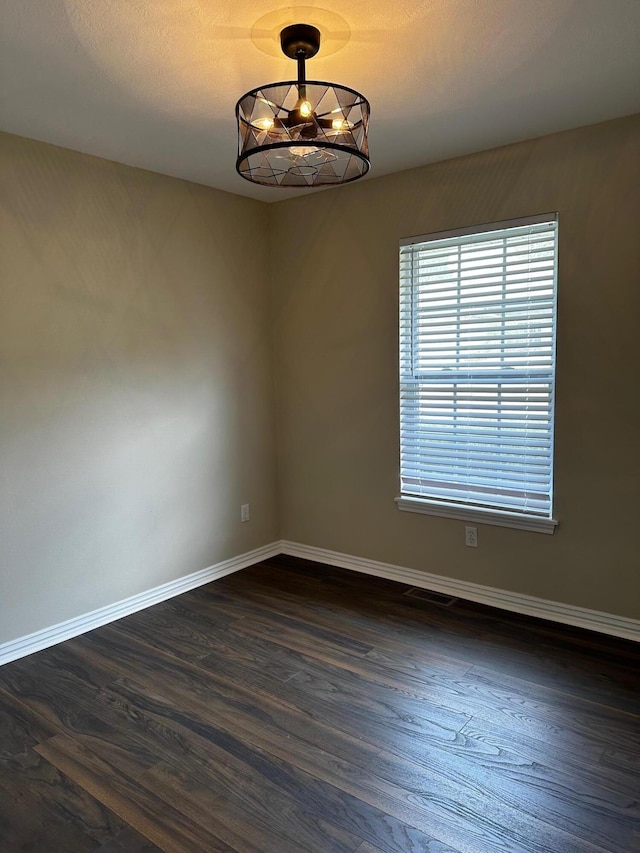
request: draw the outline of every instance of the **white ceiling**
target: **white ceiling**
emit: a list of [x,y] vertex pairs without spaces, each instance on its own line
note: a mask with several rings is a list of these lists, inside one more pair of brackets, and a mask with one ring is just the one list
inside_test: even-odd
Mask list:
[[280,7],[278,0],[2,0],[0,8],[0,125],[4,130],[271,202],[306,191],[262,188],[240,178],[234,170],[237,150],[234,104],[243,92],[265,83],[295,78],[295,65],[279,53],[277,33],[286,23],[303,22],[320,26],[325,49],[307,65],[308,78],[337,82],[363,92],[371,102],[371,176],[378,176],[442,159],[636,112],[640,109],[640,0],[322,0],[322,5]]

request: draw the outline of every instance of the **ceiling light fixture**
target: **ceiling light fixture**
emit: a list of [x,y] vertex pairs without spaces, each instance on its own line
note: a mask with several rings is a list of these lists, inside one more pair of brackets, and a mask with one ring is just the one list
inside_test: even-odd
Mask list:
[[280,35],[281,47],[285,55],[297,61],[298,80],[268,84],[245,94],[236,105],[239,140],[239,154],[235,168],[243,178],[262,185],[278,187],[311,187],[347,183],[365,175],[370,167],[367,137],[370,105],[364,96],[350,88],[330,83],[306,80],[305,61],[316,55],[320,46],[320,31],[315,27],[305,24],[294,24],[283,29]]

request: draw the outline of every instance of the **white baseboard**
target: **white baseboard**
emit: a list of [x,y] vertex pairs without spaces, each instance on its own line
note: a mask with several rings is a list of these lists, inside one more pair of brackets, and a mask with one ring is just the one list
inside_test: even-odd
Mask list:
[[79,635],[160,602],[282,553],[280,542],[275,542],[229,559],[131,597],[3,644],[0,647],[0,665],[10,662]]
[[633,619],[530,596],[425,572],[288,541],[281,541],[280,546],[281,553],[385,578],[409,585],[435,591],[522,614],[533,616],[630,640],[640,641],[640,620]]
[[432,590],[503,609],[640,642],[640,621],[517,593],[324,549],[283,540],[259,548],[123,600],[0,645],[0,665],[4,664],[51,646],[257,563],[281,554],[285,554],[385,578],[409,585]]

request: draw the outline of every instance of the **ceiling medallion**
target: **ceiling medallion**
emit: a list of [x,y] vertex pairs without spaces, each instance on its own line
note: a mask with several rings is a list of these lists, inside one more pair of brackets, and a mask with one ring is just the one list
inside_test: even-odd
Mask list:
[[365,175],[370,167],[367,137],[370,105],[364,96],[350,88],[331,83],[306,80],[305,63],[319,52],[321,32],[315,27],[305,24],[294,24],[283,29],[280,34],[281,48],[286,56],[297,61],[298,80],[268,84],[247,93],[236,104],[239,140],[239,154],[235,167],[240,175],[251,182],[274,187],[314,187],[347,183]]

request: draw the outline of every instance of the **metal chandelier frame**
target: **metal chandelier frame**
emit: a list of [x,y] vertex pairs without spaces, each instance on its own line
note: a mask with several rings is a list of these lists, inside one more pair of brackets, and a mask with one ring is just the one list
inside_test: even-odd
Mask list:
[[236,106],[239,142],[239,152],[235,168],[242,177],[255,183],[276,187],[297,187],[333,185],[350,182],[364,176],[370,168],[368,145],[369,101],[353,88],[331,83],[306,79],[306,61],[316,55],[320,46],[320,31],[308,24],[296,24],[281,30],[281,46],[285,55],[297,61],[298,75],[296,80],[269,84],[254,89],[242,96]]

